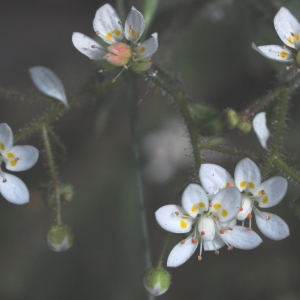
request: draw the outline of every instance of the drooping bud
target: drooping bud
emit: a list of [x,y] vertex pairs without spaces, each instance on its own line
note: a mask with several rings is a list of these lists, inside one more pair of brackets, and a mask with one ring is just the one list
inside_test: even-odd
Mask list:
[[151,57],[150,57],[137,61],[133,62],[132,66],[131,64],[131,68],[134,72],[138,72],[137,73],[146,71],[150,68],[152,64]]
[[239,118],[235,110],[229,108],[224,111],[224,115],[226,124],[229,129],[234,129],[237,125],[239,121]]
[[107,49],[109,51],[105,54],[104,58],[111,64],[115,66],[125,66],[129,61],[131,59],[132,53],[130,46],[124,43],[119,42],[109,46]]
[[146,271],[143,281],[144,285],[144,286],[148,292],[155,296],[158,296],[164,294],[168,289],[171,283],[171,278],[170,273],[166,270],[162,268],[151,268]]
[[67,185],[61,185],[60,188],[60,192],[62,200],[69,202],[70,201],[73,199],[73,194],[74,194],[73,190],[73,186],[69,184],[65,184]]
[[54,251],[59,252],[68,250],[73,244],[73,235],[69,227],[62,225],[53,225],[50,229],[47,234],[47,238],[48,246]]
[[252,126],[251,122],[247,119],[243,120],[241,120],[237,125],[237,129],[242,133],[247,134],[245,133],[249,133],[252,128]]

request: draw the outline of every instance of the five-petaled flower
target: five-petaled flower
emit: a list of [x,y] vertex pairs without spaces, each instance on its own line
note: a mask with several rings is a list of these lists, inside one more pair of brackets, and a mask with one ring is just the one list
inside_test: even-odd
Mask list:
[[244,227],[235,225],[236,221],[235,218],[240,209],[242,198],[241,194],[236,187],[228,187],[217,192],[211,201],[202,187],[197,184],[190,184],[184,191],[182,197],[182,207],[177,205],[166,205],[157,210],[155,214],[158,224],[165,230],[175,233],[186,233],[192,231],[191,235],[174,247],[169,256],[167,262],[167,266],[172,267],[176,267],[187,261],[195,251],[200,241],[200,253],[197,259],[202,260],[202,247],[206,251],[213,251],[217,254],[220,252],[217,250],[227,244],[229,251],[234,247],[242,249],[251,249],[257,247],[262,241],[260,237],[253,231],[249,231]]
[[[148,70],[151,65],[151,57],[156,51],[158,47],[157,33],[153,33],[151,37],[145,41],[141,43],[138,42],[145,28],[145,21],[142,14],[133,7],[127,17],[124,29],[117,13],[110,4],[105,4],[97,10],[93,23],[93,26],[96,33],[103,41],[109,44],[107,50],[102,47],[99,43],[83,34],[77,32],[73,33],[72,40],[75,47],[83,54],[94,60],[100,60],[105,59],[113,65],[118,66],[131,67],[134,71],[139,72]],[[125,34],[125,38],[132,44],[130,46],[123,42],[122,41]]]
[[217,165],[211,164],[203,164],[200,169],[200,180],[205,190],[209,193],[213,194],[229,185],[237,187],[241,193],[243,198],[241,210],[236,217],[239,220],[244,222],[247,217],[249,220],[249,225],[248,230],[252,230],[251,225],[252,211],[254,212],[257,225],[261,232],[266,236],[274,240],[280,240],[286,238],[289,234],[289,228],[285,221],[278,216],[267,212],[263,212],[257,209],[255,205],[257,205],[262,208],[266,208],[273,207],[281,201],[287,192],[287,181],[285,178],[278,176],[273,177],[261,183],[261,175],[259,169],[255,163],[248,158],[244,158],[237,164],[234,175],[234,181],[229,173],[223,168]]
[[0,192],[5,199],[15,204],[23,204],[29,202],[29,192],[24,182],[17,177],[8,173],[3,172],[1,169],[1,163],[4,162],[7,170],[14,171],[23,171],[28,169],[32,167],[37,161],[39,156],[39,152],[35,147],[28,145],[17,146],[13,146],[13,134],[11,128],[5,123],[1,123],[0,126]]
[[[282,6],[274,18],[274,25],[277,32],[280,38],[285,44],[283,47],[278,45],[271,45],[261,46],[257,47],[253,42],[252,44],[252,48],[257,51],[264,56],[270,59],[282,62],[293,62],[295,59],[299,66],[300,64],[300,56],[299,52],[300,48],[300,24],[293,14],[289,10]],[[288,46],[289,48],[285,47]]]

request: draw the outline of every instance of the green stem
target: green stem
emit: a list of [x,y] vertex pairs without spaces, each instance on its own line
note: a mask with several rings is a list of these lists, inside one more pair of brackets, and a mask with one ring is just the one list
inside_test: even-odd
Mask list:
[[289,167],[280,157],[274,157],[274,163],[288,175],[295,181],[299,184],[300,184],[300,175]]
[[167,246],[169,242],[170,237],[170,233],[169,232],[165,240],[162,251],[161,252],[157,265],[157,268],[162,268],[164,254],[165,254]]
[[55,194],[56,208],[56,224],[58,225],[62,225],[61,214],[60,190],[60,187],[58,178],[55,165],[53,156],[50,143],[47,129],[45,125],[43,126],[42,127],[42,136],[45,150],[48,164],[49,166],[51,177],[53,182],[53,186]]
[[200,147],[199,138],[196,127],[191,115],[188,105],[188,100],[185,95],[182,91],[173,89],[165,82],[157,76],[146,75],[148,79],[161,89],[168,94],[176,101],[179,106],[181,114],[187,127],[190,137],[193,150],[194,159],[195,163],[195,168],[199,171],[201,164],[201,152]]

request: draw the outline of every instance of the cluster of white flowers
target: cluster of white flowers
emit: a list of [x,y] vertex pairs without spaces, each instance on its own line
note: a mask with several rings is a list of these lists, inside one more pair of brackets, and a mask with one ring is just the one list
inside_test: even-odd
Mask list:
[[[251,229],[252,210],[255,215],[257,226],[265,236],[275,240],[285,239],[289,234],[288,225],[279,217],[273,214],[257,210],[256,205],[262,208],[272,207],[280,202],[286,194],[287,188],[287,180],[282,177],[277,176],[261,183],[261,174],[256,164],[247,157],[238,163],[235,170],[235,179],[222,167],[212,164],[202,164],[199,175],[202,186],[193,183],[188,185],[182,196],[182,207],[178,205],[166,205],[157,210],[155,214],[157,221],[162,228],[173,233],[191,233],[188,237],[175,246],[168,257],[167,266],[176,267],[187,261],[193,254],[200,242],[200,252],[197,259],[202,260],[202,251],[214,251],[218,254],[220,248],[226,245],[230,251],[234,248],[249,250],[257,247],[262,241],[258,234]],[[243,225],[246,218],[250,219],[248,228]],[[236,225],[238,221],[242,221],[242,225]]]

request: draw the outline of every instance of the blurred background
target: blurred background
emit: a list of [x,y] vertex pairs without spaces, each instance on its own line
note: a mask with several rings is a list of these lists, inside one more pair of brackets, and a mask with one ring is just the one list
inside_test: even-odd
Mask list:
[[[66,160],[57,159],[60,181],[74,185],[74,196],[71,203],[64,203],[62,217],[65,224],[71,227],[75,238],[73,247],[66,252],[56,253],[49,249],[46,242],[46,232],[55,221],[55,210],[48,206],[39,188],[50,180],[39,133],[22,142],[39,147],[41,155],[37,165],[28,171],[16,174],[27,184],[31,192],[31,202],[23,206],[13,205],[0,196],[0,299],[9,300],[87,299],[138,300],[148,299],[142,283],[145,270],[141,223],[141,214],[138,203],[137,183],[129,123],[133,112],[129,102],[134,94],[143,101],[138,105],[142,180],[146,204],[147,223],[149,228],[151,257],[154,265],[160,254],[166,233],[155,221],[154,212],[163,205],[176,203],[179,194],[195,175],[187,132],[173,102],[140,76],[128,71],[115,88],[94,97],[88,97],[50,125],[67,147]],[[278,81],[277,75],[285,71],[285,65],[267,60],[250,48],[253,40],[257,45],[282,44],[273,26],[273,18],[281,6],[285,6],[300,20],[300,1],[245,0],[160,0],[152,23],[147,34],[158,32],[159,47],[153,62],[178,80],[193,101],[212,107],[219,111],[229,107],[239,111],[272,89]],[[99,66],[77,51],[72,44],[71,37],[74,31],[94,37],[92,22],[97,8],[108,2],[115,8],[122,7],[121,1],[70,0],[0,1],[0,87],[20,92],[20,96],[1,97],[0,122],[9,124],[15,133],[49,110],[49,105],[23,97],[22,93],[38,93],[30,79],[28,69],[33,66],[40,65],[50,68],[60,77],[69,96],[76,94],[93,78],[100,82],[107,76],[113,78],[112,73],[97,74]],[[300,263],[300,224],[289,204],[300,189],[291,183],[285,199],[269,211],[281,216],[290,226],[290,237],[279,242],[262,237],[264,242],[256,250],[244,251],[235,249],[231,251],[222,250],[219,256],[205,251],[202,262],[198,262],[196,253],[186,264],[171,270],[172,282],[169,291],[159,299],[258,299],[293,300],[300,299],[299,277]],[[284,144],[288,153],[299,158],[299,91],[293,97]],[[265,155],[253,132],[246,136],[234,131],[225,134],[229,146]],[[232,173],[238,159],[214,153],[203,152],[204,162],[219,164]],[[132,5],[142,11],[143,0],[124,0],[125,17]],[[183,237],[173,234],[166,253]],[[130,77],[136,78],[137,84],[133,88]]]

